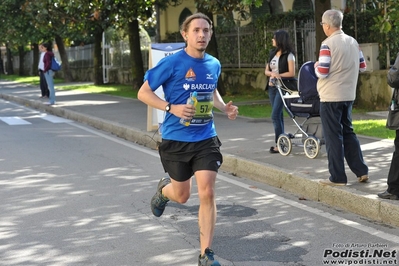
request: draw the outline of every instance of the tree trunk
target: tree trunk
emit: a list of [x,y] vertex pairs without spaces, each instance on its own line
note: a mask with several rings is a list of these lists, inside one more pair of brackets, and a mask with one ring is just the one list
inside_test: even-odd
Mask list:
[[[206,50],[206,52],[215,57],[218,58],[218,50],[216,34],[213,28],[213,32],[212,37],[210,41]],[[227,95],[226,94],[226,89],[224,83],[221,78],[219,78],[217,88],[221,96]],[[210,12],[206,10],[203,10],[199,9],[198,11],[203,13],[208,16],[211,20],[214,25],[213,17],[213,14]]]
[[68,57],[62,37],[56,34],[55,37],[55,41],[58,48],[59,53],[61,58],[62,66],[61,64],[62,68],[61,69],[64,75],[64,80],[65,82],[69,82],[73,81],[73,80],[69,67]]
[[139,23],[136,19],[128,23],[128,33],[130,53],[130,56],[132,64],[132,89],[139,89],[143,83],[144,73],[142,54],[141,51],[140,44]]
[[6,47],[6,56],[7,58],[6,71],[8,75],[13,75],[14,73],[12,60],[12,56],[11,51],[7,42]]
[[3,74],[5,74],[4,69],[4,65],[1,53],[0,54],[0,75]]
[[18,52],[20,64],[18,65],[20,65],[19,70],[19,76],[25,76],[24,69],[24,62],[25,54],[24,47],[22,46],[18,46]]
[[31,70],[32,68],[33,75],[38,75],[38,65],[40,57],[39,48],[38,50],[38,45],[37,43],[33,43],[32,46],[33,56],[33,60]]
[[321,22],[323,13],[327,10],[331,9],[331,1],[329,0],[315,0],[315,16],[314,20],[316,25],[316,46],[315,55],[318,60],[319,54],[319,50],[322,42],[326,37],[326,36],[320,23]]
[[98,25],[97,28],[94,34],[94,55],[93,62],[94,80],[94,84],[96,85],[100,85],[104,84],[103,80],[102,65],[102,35],[103,31]]

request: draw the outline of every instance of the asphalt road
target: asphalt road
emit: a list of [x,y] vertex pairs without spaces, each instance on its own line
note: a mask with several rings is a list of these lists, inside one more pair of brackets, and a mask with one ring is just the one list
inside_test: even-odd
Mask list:
[[[106,266],[139,265],[196,265],[199,250],[197,220],[198,200],[195,184],[191,199],[184,205],[170,203],[162,217],[156,218],[151,214],[149,203],[159,179],[163,173],[157,152],[79,123],[8,102],[0,100],[0,198],[0,265],[102,265]],[[245,178],[239,178],[222,171],[218,176],[217,187],[218,218],[213,248],[221,265],[268,265],[318,266],[331,264],[333,260],[341,260],[357,265],[373,265],[385,261],[390,265],[398,265],[396,252],[399,248],[399,229],[371,221],[351,213],[329,207],[319,202],[301,199],[285,191]]]

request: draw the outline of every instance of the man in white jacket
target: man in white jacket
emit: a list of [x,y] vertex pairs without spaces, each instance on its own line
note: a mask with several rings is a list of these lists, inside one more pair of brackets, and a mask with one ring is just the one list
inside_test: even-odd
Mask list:
[[315,64],[315,71],[318,78],[317,88],[320,98],[320,114],[326,147],[330,177],[319,182],[323,185],[338,186],[346,185],[347,181],[347,176],[345,172],[344,159],[345,158],[351,171],[357,176],[359,182],[367,182],[369,178],[368,175],[368,167],[364,161],[359,142],[352,126],[352,108],[356,95],[356,90],[359,71],[366,71],[366,64],[363,55],[356,40],[342,31],[342,25],[343,15],[341,11],[337,10],[328,10],[323,13],[321,25],[327,37],[322,43],[319,54],[319,60]]

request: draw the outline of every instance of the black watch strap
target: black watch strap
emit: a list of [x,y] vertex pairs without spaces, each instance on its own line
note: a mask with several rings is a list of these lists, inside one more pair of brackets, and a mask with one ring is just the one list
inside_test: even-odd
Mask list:
[[167,103],[169,104],[165,107],[165,111],[167,112],[170,112],[171,107],[171,103]]

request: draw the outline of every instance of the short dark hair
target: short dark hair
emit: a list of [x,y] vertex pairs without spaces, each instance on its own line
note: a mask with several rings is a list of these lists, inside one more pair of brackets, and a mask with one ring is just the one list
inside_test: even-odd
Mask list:
[[206,15],[202,13],[198,12],[199,13],[194,13],[194,14],[187,17],[184,21],[181,26],[181,31],[187,32],[189,27],[192,20],[197,19],[203,19],[207,21],[208,22],[210,26],[210,30],[212,31],[213,24],[210,18]]

